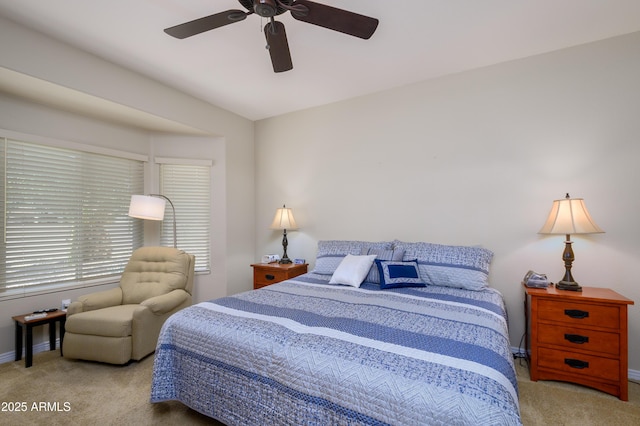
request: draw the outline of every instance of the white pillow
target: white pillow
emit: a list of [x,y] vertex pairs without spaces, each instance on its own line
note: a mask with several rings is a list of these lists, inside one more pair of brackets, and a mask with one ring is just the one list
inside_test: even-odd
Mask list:
[[377,255],[354,255],[348,254],[343,259],[333,274],[329,283],[332,284],[341,284],[348,285],[359,288],[366,277]]

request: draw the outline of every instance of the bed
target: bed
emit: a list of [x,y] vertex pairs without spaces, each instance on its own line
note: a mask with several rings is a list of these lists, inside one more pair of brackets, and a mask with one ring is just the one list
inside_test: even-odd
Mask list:
[[[199,412],[229,425],[301,424],[404,425],[431,424],[520,425],[517,383],[509,341],[505,306],[500,292],[485,285],[491,253],[475,247],[472,252],[485,259],[467,259],[469,253],[444,253],[439,246],[398,242],[378,243],[333,241],[319,243],[315,271],[264,288],[197,304],[174,314],[163,326],[156,350],[151,391],[151,402],[176,400]],[[335,282],[343,265],[354,258],[372,260],[370,268],[359,273],[364,281],[355,285]],[[443,285],[443,277],[451,280],[466,279],[471,286]]]

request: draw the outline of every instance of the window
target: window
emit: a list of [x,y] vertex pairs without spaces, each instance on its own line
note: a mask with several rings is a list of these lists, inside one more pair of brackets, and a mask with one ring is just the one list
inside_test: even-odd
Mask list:
[[141,221],[131,219],[127,215],[131,194],[144,193],[144,161],[133,154],[129,158],[42,145],[9,139],[0,139],[0,230],[2,237],[0,244],[0,298],[23,293],[90,285],[110,281],[121,274],[133,250],[143,244],[143,226]]
[[[160,164],[160,193],[169,198],[174,205],[176,212],[177,234],[177,244],[178,248],[194,255],[196,259],[195,268],[197,272],[210,272],[210,246],[211,198],[211,161],[166,159],[156,158],[155,162]],[[162,228],[161,245],[173,246],[173,223],[166,215]]]

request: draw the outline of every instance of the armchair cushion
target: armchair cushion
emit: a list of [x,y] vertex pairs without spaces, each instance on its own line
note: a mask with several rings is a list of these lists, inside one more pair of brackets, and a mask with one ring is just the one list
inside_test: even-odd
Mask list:
[[119,337],[130,336],[132,333],[132,321],[133,313],[139,305],[129,304],[131,305],[121,305],[85,312],[81,315],[75,315],[68,318],[66,326],[71,328],[75,334],[79,334],[96,335],[112,337]]
[[122,275],[120,286],[123,294],[122,304],[138,304],[152,297],[168,293],[173,289],[186,289],[187,277],[191,260],[189,255],[185,252],[169,250],[165,247],[143,247],[134,252]]

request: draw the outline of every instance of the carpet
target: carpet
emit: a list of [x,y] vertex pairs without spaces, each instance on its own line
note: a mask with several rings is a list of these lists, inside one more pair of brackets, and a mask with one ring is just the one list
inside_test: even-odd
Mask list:
[[[0,413],[0,425],[27,425],[172,425],[179,424],[202,425],[221,425],[177,402],[168,402],[153,404],[149,402],[150,386],[153,363],[153,355],[125,366],[115,366],[91,362],[70,360],[60,357],[58,350],[35,354],[32,368],[24,369],[24,361],[0,364],[0,402],[2,406]],[[516,363],[520,394],[521,418],[525,426],[544,425],[591,426],[640,424],[640,384],[630,382],[629,389],[630,402],[623,402],[612,396],[584,387],[552,381],[530,382],[525,362],[519,359]]]
[[151,404],[149,400],[153,361],[153,354],[140,361],[121,366],[61,358],[59,351],[48,351],[35,354],[32,368],[24,368],[24,361],[0,364],[0,402],[10,404],[23,404],[16,409],[0,412],[0,425],[27,425],[165,425],[188,424],[196,425],[219,424],[177,402]]
[[640,384],[630,381],[628,389],[629,395],[629,402],[624,402],[614,396],[589,388],[562,382],[548,381],[531,382],[525,360],[516,360],[516,366],[518,377],[521,417],[523,425],[605,426],[617,426],[640,425]]

